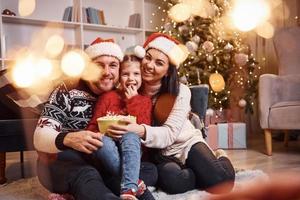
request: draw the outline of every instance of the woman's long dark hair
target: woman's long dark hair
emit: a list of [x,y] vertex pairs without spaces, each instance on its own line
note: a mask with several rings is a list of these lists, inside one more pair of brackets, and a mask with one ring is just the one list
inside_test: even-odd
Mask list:
[[179,92],[179,79],[177,71],[176,66],[169,64],[169,69],[168,67],[167,75],[162,78],[161,82],[162,84],[160,89],[159,94],[170,94],[176,96],[178,96]]

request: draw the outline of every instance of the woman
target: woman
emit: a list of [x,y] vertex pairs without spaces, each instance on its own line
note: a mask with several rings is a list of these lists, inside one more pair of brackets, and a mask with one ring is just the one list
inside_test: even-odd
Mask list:
[[[180,43],[167,35],[159,33],[153,33],[147,40],[144,45],[146,51],[146,55],[142,62],[142,71],[143,85],[142,94],[151,96],[154,103],[158,97],[164,94],[169,94],[176,97],[173,107],[166,121],[160,126],[139,125],[128,122],[128,126],[112,126],[109,133],[117,137],[129,131],[138,133],[146,147],[161,149],[156,156],[159,177],[158,186],[168,193],[182,193],[196,188],[200,189],[204,189],[211,192],[225,192],[231,190],[235,177],[234,169],[229,159],[220,151],[215,155],[205,142],[200,131],[194,127],[188,119],[188,115],[190,111],[190,102],[191,94],[188,87],[179,83],[177,75],[177,68],[183,60],[183,53],[178,45]],[[230,182],[221,190],[213,190],[212,188],[226,182]]]

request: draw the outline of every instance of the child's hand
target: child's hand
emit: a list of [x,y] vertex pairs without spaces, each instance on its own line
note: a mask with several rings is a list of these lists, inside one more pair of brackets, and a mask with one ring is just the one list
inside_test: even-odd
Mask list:
[[138,92],[136,87],[132,85],[130,85],[126,88],[125,89],[125,95],[127,99],[130,99],[134,96],[138,95]]

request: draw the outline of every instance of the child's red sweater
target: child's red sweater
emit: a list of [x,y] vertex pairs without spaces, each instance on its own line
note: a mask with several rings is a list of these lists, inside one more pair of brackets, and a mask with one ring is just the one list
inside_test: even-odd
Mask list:
[[117,115],[129,115],[136,116],[138,124],[144,124],[151,125],[152,103],[150,97],[139,95],[133,97],[128,100],[123,97],[118,91],[114,90],[109,92],[105,93],[98,98],[97,102],[95,107],[93,116],[88,125],[86,129],[95,132],[99,131],[97,123],[97,118],[104,116],[109,112],[113,113]]

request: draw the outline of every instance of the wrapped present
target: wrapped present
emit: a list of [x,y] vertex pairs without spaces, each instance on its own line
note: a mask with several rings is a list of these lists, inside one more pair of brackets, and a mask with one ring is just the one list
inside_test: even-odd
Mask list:
[[216,125],[212,124],[208,125],[207,130],[207,134],[206,141],[210,147],[214,150],[219,149],[217,148],[228,149],[242,149],[246,148],[246,127],[245,123],[220,123]]
[[211,124],[212,125],[208,125],[207,130],[207,137],[205,139],[209,146],[214,150],[215,150],[219,148],[218,145],[218,129],[217,125]]
[[221,123],[217,125],[218,131],[218,147],[224,149],[241,149],[246,148],[246,124],[244,123]]

